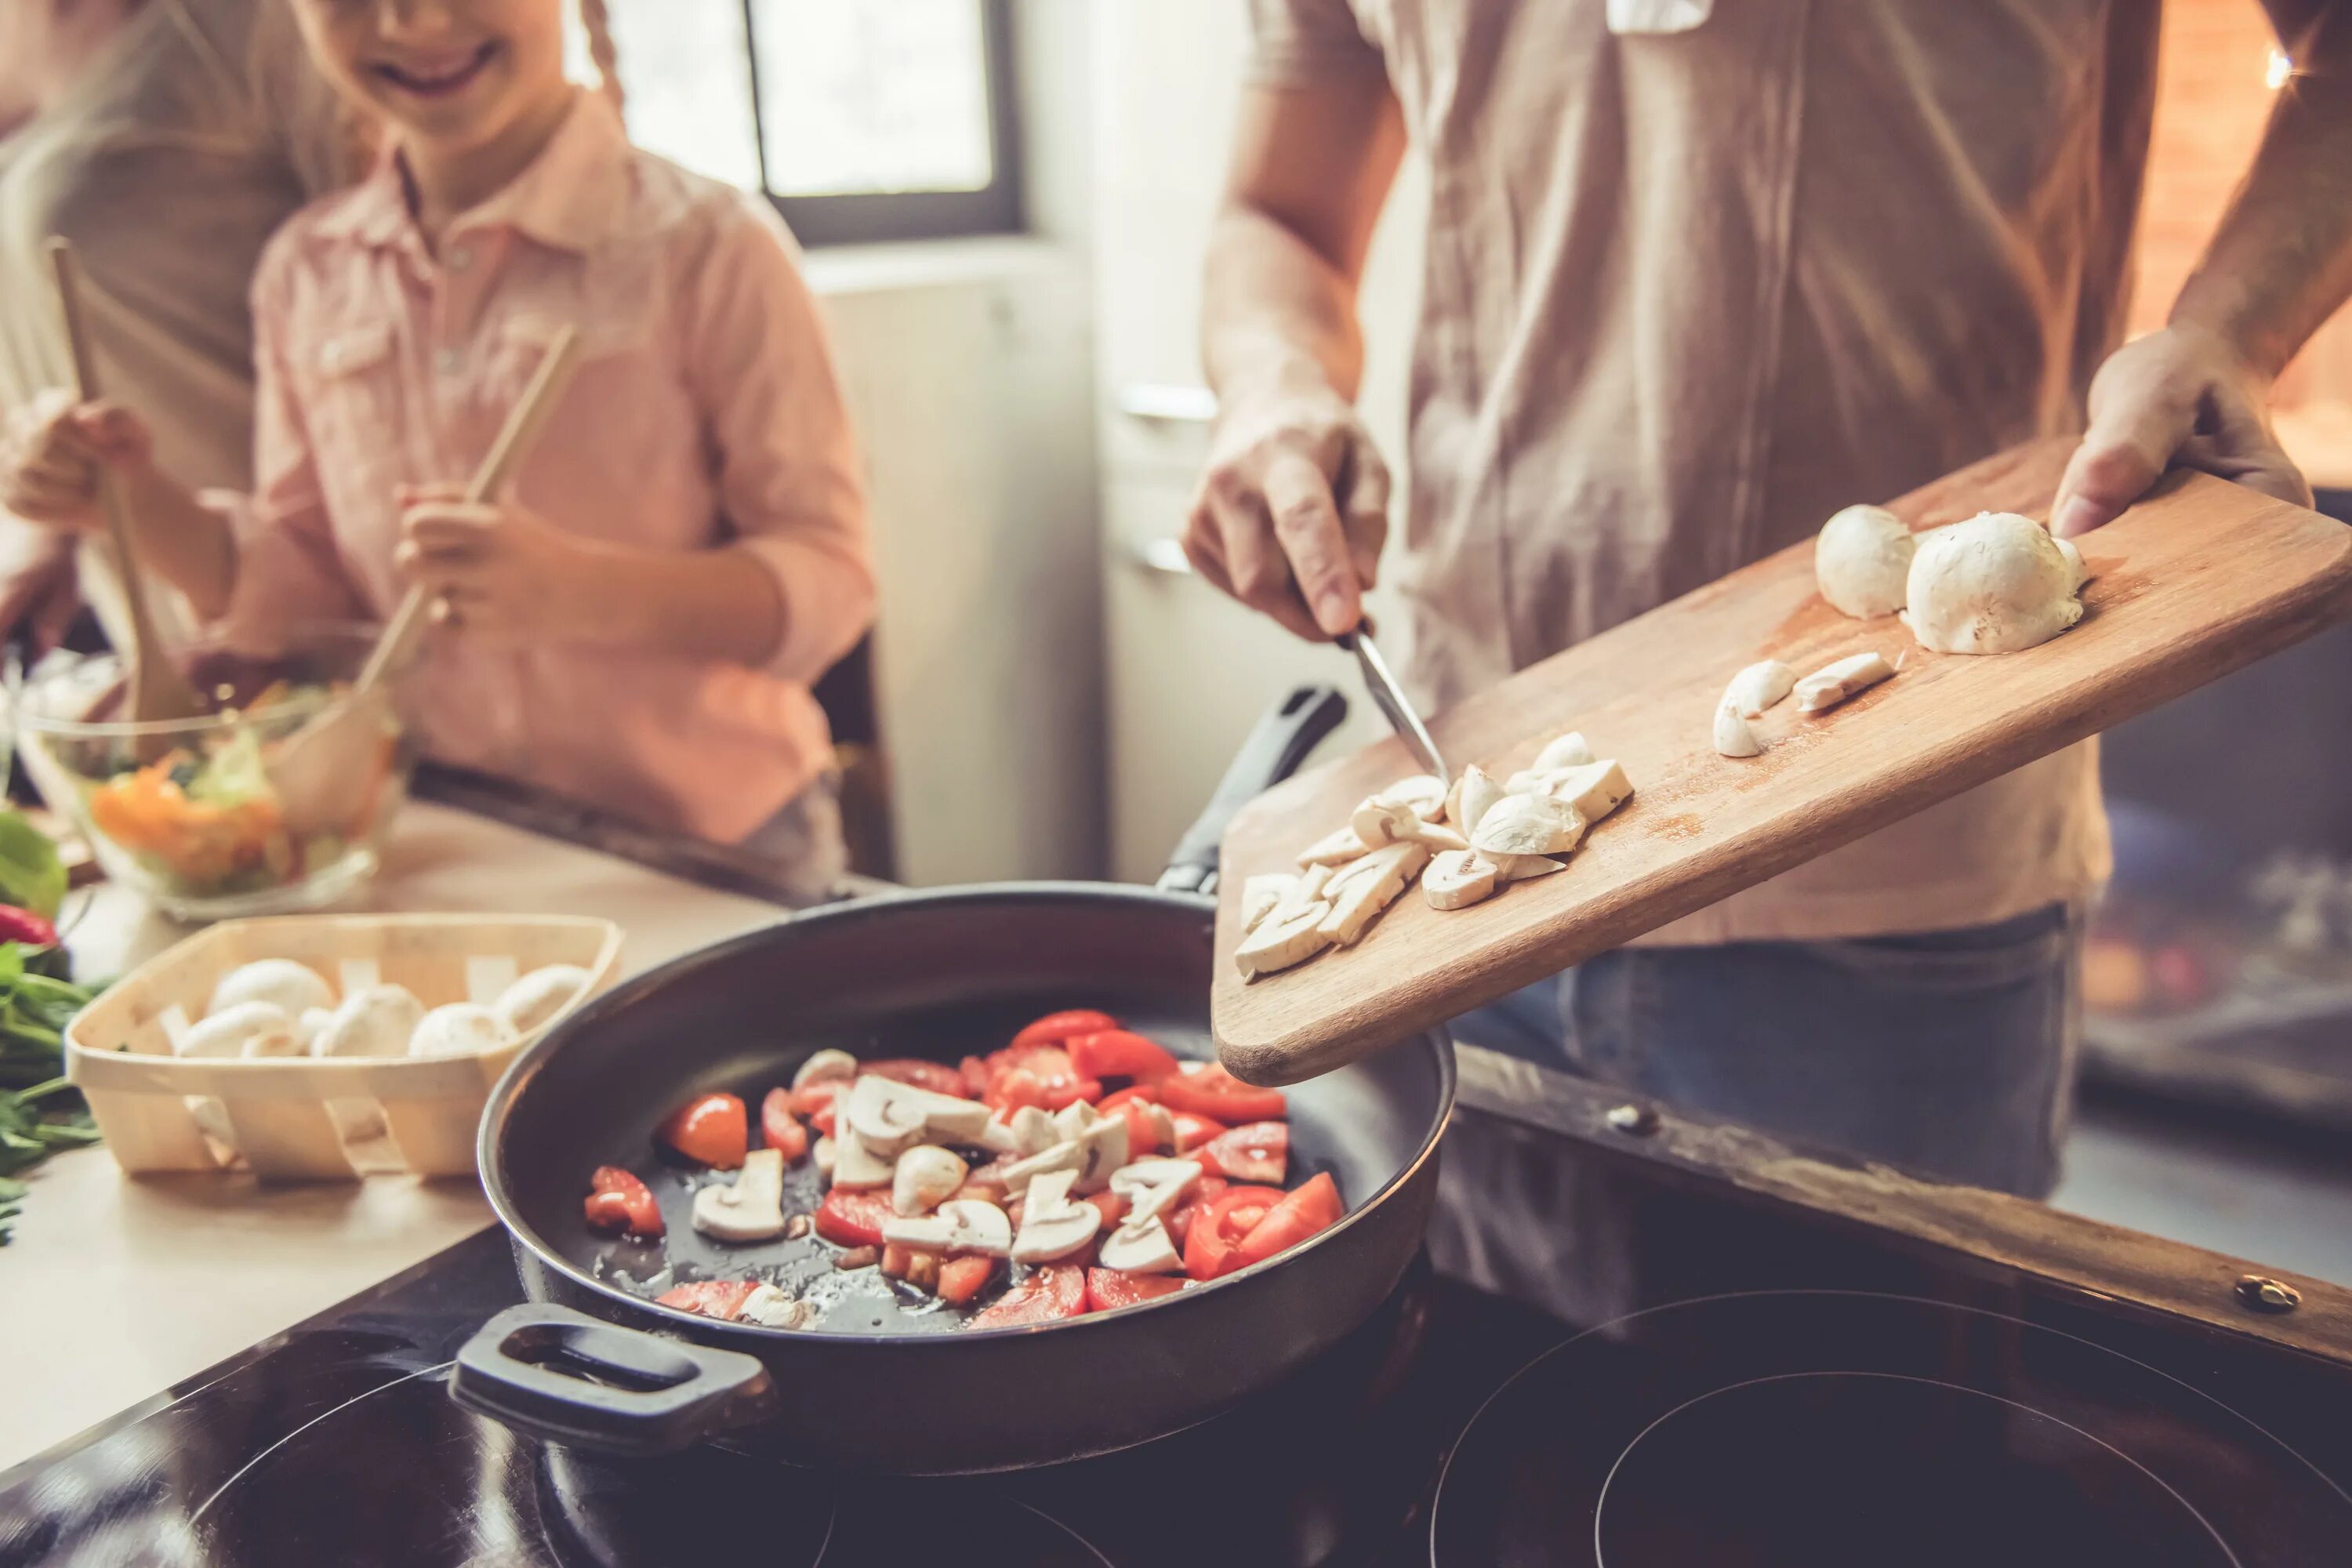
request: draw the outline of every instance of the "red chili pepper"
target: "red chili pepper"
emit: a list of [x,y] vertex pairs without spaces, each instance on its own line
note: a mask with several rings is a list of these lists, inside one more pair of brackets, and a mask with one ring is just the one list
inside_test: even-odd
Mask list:
[[54,947],[60,938],[53,923],[38,914],[16,906],[0,905],[0,941],[14,942],[34,946]]

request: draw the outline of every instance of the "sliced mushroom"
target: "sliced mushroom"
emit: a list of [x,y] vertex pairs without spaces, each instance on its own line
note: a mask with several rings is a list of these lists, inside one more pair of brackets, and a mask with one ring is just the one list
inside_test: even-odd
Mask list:
[[815,1083],[829,1081],[849,1081],[856,1078],[858,1069],[857,1059],[847,1051],[826,1047],[815,1052],[801,1063],[793,1074],[791,1086],[795,1091]]
[[1009,1123],[1015,1152],[1024,1156],[1038,1153],[1061,1141],[1064,1135],[1056,1128],[1052,1115],[1036,1106],[1023,1106],[1013,1111]]
[[1022,1152],[1012,1128],[1003,1121],[992,1115],[973,1141],[973,1145],[997,1154],[1017,1154]]
[[1134,1161],[1111,1173],[1108,1189],[1129,1203],[1128,1223],[1132,1224],[1156,1215],[1175,1204],[1204,1173],[1197,1160],[1157,1157]]
[[1728,702],[1718,704],[1715,714],[1712,737],[1714,747],[1719,754],[1731,758],[1747,758],[1761,754],[1764,747],[1745,718]]
[[993,1112],[981,1102],[937,1093],[870,1073],[856,1079],[845,1101],[843,1118],[876,1154],[892,1155],[928,1136],[968,1144],[980,1139]]
[[1359,837],[1351,826],[1341,828],[1311,845],[1298,855],[1298,862],[1302,868],[1318,865],[1339,865],[1356,858],[1373,847]]
[[1432,851],[1416,840],[1405,839],[1388,844],[1336,870],[1319,893],[1323,901],[1336,903],[1360,881],[1400,877],[1406,882],[1419,871]]
[[1244,886],[1241,908],[1242,928],[1245,933],[1280,904],[1298,885],[1299,878],[1287,873],[1268,873],[1248,877]]
[[1408,807],[1424,822],[1436,822],[1446,814],[1449,791],[1444,781],[1433,775],[1421,774],[1402,779],[1379,792],[1375,798],[1384,803]]
[[1549,797],[1569,806],[1588,828],[1612,813],[1634,793],[1618,761],[1606,759],[1559,771],[1552,776],[1544,792]]
[[1593,755],[1580,731],[1568,731],[1555,738],[1539,751],[1529,771],[1540,773],[1585,764],[1594,761]]
[[1812,713],[1826,710],[1895,675],[1894,668],[1879,654],[1872,650],[1838,660],[1796,683],[1796,706],[1801,712]]
[[762,1282],[756,1287],[737,1310],[735,1320],[777,1329],[800,1329],[814,1326],[817,1314],[814,1304],[794,1297],[772,1284]]
[[1400,836],[1400,840],[1417,843],[1434,852],[1464,848],[1469,847],[1465,836],[1450,826],[1434,823],[1418,822],[1412,829]]
[[722,1241],[745,1242],[768,1239],[782,1234],[786,1221],[781,1206],[783,1164],[781,1150],[761,1149],[748,1152],[732,1185],[708,1184],[696,1192],[690,1221],[696,1229]]
[[1503,797],[1504,789],[1481,767],[1474,763],[1465,767],[1456,780],[1447,804],[1447,817],[1456,830],[1465,836],[1475,831],[1486,811]]
[[1421,881],[1426,900],[1434,910],[1454,910],[1466,908],[1493,895],[1498,883],[1496,863],[1473,851],[1450,851],[1435,857]]
[[1348,880],[1342,889],[1339,878],[1334,879],[1335,892],[1328,913],[1318,928],[1318,934],[1337,944],[1349,945],[1357,941],[1373,920],[1403,891],[1430,858],[1429,848],[1416,841],[1403,840],[1368,858],[1382,858],[1381,862]]
[[1022,1219],[1009,1255],[1017,1262],[1034,1263],[1063,1258],[1088,1243],[1101,1227],[1102,1213],[1096,1205],[1071,1196],[1076,1172],[1055,1171],[1043,1173],[1031,1183],[1024,1201]]
[[1733,677],[1724,694],[1723,702],[1745,718],[1754,718],[1788,697],[1797,679],[1792,668],[1780,660],[1767,659],[1748,665]]
[[812,1151],[813,1163],[820,1174],[829,1179],[833,1174],[835,1166],[838,1146],[830,1135],[820,1135],[814,1143]]
[[838,1122],[834,1142],[831,1185],[846,1189],[866,1189],[888,1186],[893,1180],[893,1161],[870,1150],[856,1131],[845,1122]]
[[1076,1173],[1076,1189],[1082,1194],[1098,1191],[1107,1186],[1112,1174],[1129,1161],[1129,1126],[1124,1116],[1104,1118],[1079,1135],[1076,1140],[1082,1162]]
[[1370,850],[1409,836],[1421,825],[1421,819],[1410,806],[1389,803],[1374,795],[1359,804],[1351,816],[1350,826],[1355,837]]
[[1584,822],[1571,805],[1547,795],[1509,796],[1487,812],[1472,841],[1472,847],[1490,855],[1548,855],[1566,853],[1575,847],[1583,835]]
[[1498,882],[1509,883],[1538,878],[1566,869],[1565,861],[1547,857],[1524,855],[1519,856],[1490,857],[1481,855],[1478,858],[1491,862],[1495,867]]
[[897,1160],[892,1184],[892,1205],[899,1215],[925,1214],[953,1195],[962,1184],[970,1170],[967,1162],[950,1151],[936,1145],[923,1144],[906,1151]]
[[878,1226],[885,1242],[918,1247],[966,1251],[993,1257],[1007,1256],[1014,1237],[1009,1217],[997,1205],[974,1199],[956,1199],[941,1204],[934,1214],[917,1216],[889,1216]]
[[1038,1176],[1067,1171],[1074,1176],[1085,1166],[1085,1157],[1076,1139],[1056,1143],[1045,1150],[1006,1166],[998,1175],[1009,1195],[1022,1194]]
[[1131,1219],[1119,1226],[1104,1239],[1097,1257],[1100,1268],[1131,1273],[1161,1273],[1177,1271],[1184,1265],[1162,1221],[1157,1216],[1139,1221]]
[[1330,905],[1319,900],[1291,910],[1276,912],[1245,937],[1235,952],[1235,963],[1244,978],[1253,978],[1297,965],[1321,952],[1329,942],[1319,932],[1320,922],[1329,912]]
[[1055,1142],[1076,1138],[1104,1120],[1102,1114],[1093,1104],[1082,1100],[1076,1100],[1050,1116]]

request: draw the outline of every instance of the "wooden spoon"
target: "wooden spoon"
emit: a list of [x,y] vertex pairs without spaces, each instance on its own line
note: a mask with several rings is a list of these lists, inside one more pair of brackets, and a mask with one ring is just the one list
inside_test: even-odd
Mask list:
[[[167,656],[152,617],[144,578],[113,474],[101,464],[98,477],[98,494],[131,626],[131,639],[128,718],[134,722],[165,722],[198,716],[207,709],[177,665]],[[70,243],[54,236],[47,243],[58,306],[70,351],[78,401],[88,403],[101,395],[93,354],[81,310],[80,273]],[[149,736],[138,742],[137,752],[144,762],[169,747],[169,737]]]
[[[410,587],[380,635],[349,691],[271,749],[265,764],[291,830],[298,836],[348,829],[362,803],[373,792],[388,717],[387,675],[404,663],[425,621],[430,596],[419,584]],[[479,505],[499,493],[545,424],[572,374],[579,342],[575,328],[566,325],[552,341],[470,483],[466,500]]]

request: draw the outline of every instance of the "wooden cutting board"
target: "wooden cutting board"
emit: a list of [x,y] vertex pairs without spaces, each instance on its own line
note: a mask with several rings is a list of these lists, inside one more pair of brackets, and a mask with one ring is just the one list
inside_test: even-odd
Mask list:
[[[1581,730],[1598,755],[1621,759],[1636,794],[1594,830],[1563,872],[1512,887],[1469,910],[1439,913],[1412,889],[1351,948],[1331,950],[1297,968],[1245,984],[1232,965],[1241,889],[1249,874],[1295,868],[1296,851],[1345,823],[1359,800],[1414,769],[1401,743],[1390,739],[1272,789],[1238,815],[1223,838],[1212,1024],[1225,1065],[1249,1081],[1277,1085],[1314,1076],[1528,984],[2239,668],[2352,614],[2352,528],[2202,474],[2173,474],[2116,521],[2079,542],[2092,573],[2081,624],[2041,647],[2002,657],[1940,656],[1920,649],[1895,617],[1859,622],[1836,613],[1815,593],[1808,540],[1518,673],[1431,722],[1450,765],[1479,762],[1498,778],[1527,765],[1543,742],[1564,729]],[[1759,758],[1724,759],[1711,749],[1711,717],[1728,678],[1751,660],[1778,657],[1801,674],[1864,648],[1907,658],[1898,676],[1822,716],[1802,719],[1785,702],[1755,724],[1769,749]],[[1995,510],[2044,517],[2073,442],[2058,439],[2005,452],[1889,503],[1916,530]]]

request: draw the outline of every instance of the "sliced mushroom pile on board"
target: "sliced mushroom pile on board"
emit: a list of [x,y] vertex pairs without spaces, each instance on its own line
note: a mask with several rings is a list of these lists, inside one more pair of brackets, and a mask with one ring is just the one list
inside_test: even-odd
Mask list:
[[1250,979],[1303,963],[1331,947],[1350,945],[1418,879],[1429,905],[1443,911],[1467,909],[1511,883],[1561,870],[1590,828],[1629,798],[1633,789],[1617,761],[1594,758],[1581,733],[1569,732],[1547,743],[1530,766],[1499,784],[1475,763],[1464,769],[1451,788],[1432,775],[1414,775],[1391,785],[1358,805],[1349,825],[1302,850],[1299,872],[1255,875],[1244,884],[1242,905],[1243,935],[1234,955],[1241,973]]
[[[863,1061],[837,1048],[817,1051],[761,1101],[756,1150],[745,1101],[728,1092],[700,1095],[663,1121],[656,1139],[669,1158],[734,1176],[698,1186],[690,1201],[692,1228],[722,1245],[745,1245],[813,1235],[835,1247],[835,1269],[877,1268],[908,1297],[971,1310],[971,1326],[993,1327],[1066,1317],[1162,1296],[1276,1255],[1337,1221],[1344,1211],[1332,1176],[1320,1172],[1291,1191],[1286,1097],[1240,1083],[1213,1064],[1187,1063],[1100,1011],[1070,1009],[1034,1021],[1001,1050],[952,1066],[913,1058]],[[791,1329],[822,1326],[822,1308],[772,1279],[748,1278],[681,1283],[656,1297],[659,1303],[716,1318]],[[659,1200],[635,1173],[607,1166],[594,1172],[583,1212],[592,1230],[657,1244],[667,1233]],[[787,1170],[809,1160],[826,1189],[811,1214],[789,1215]]]

